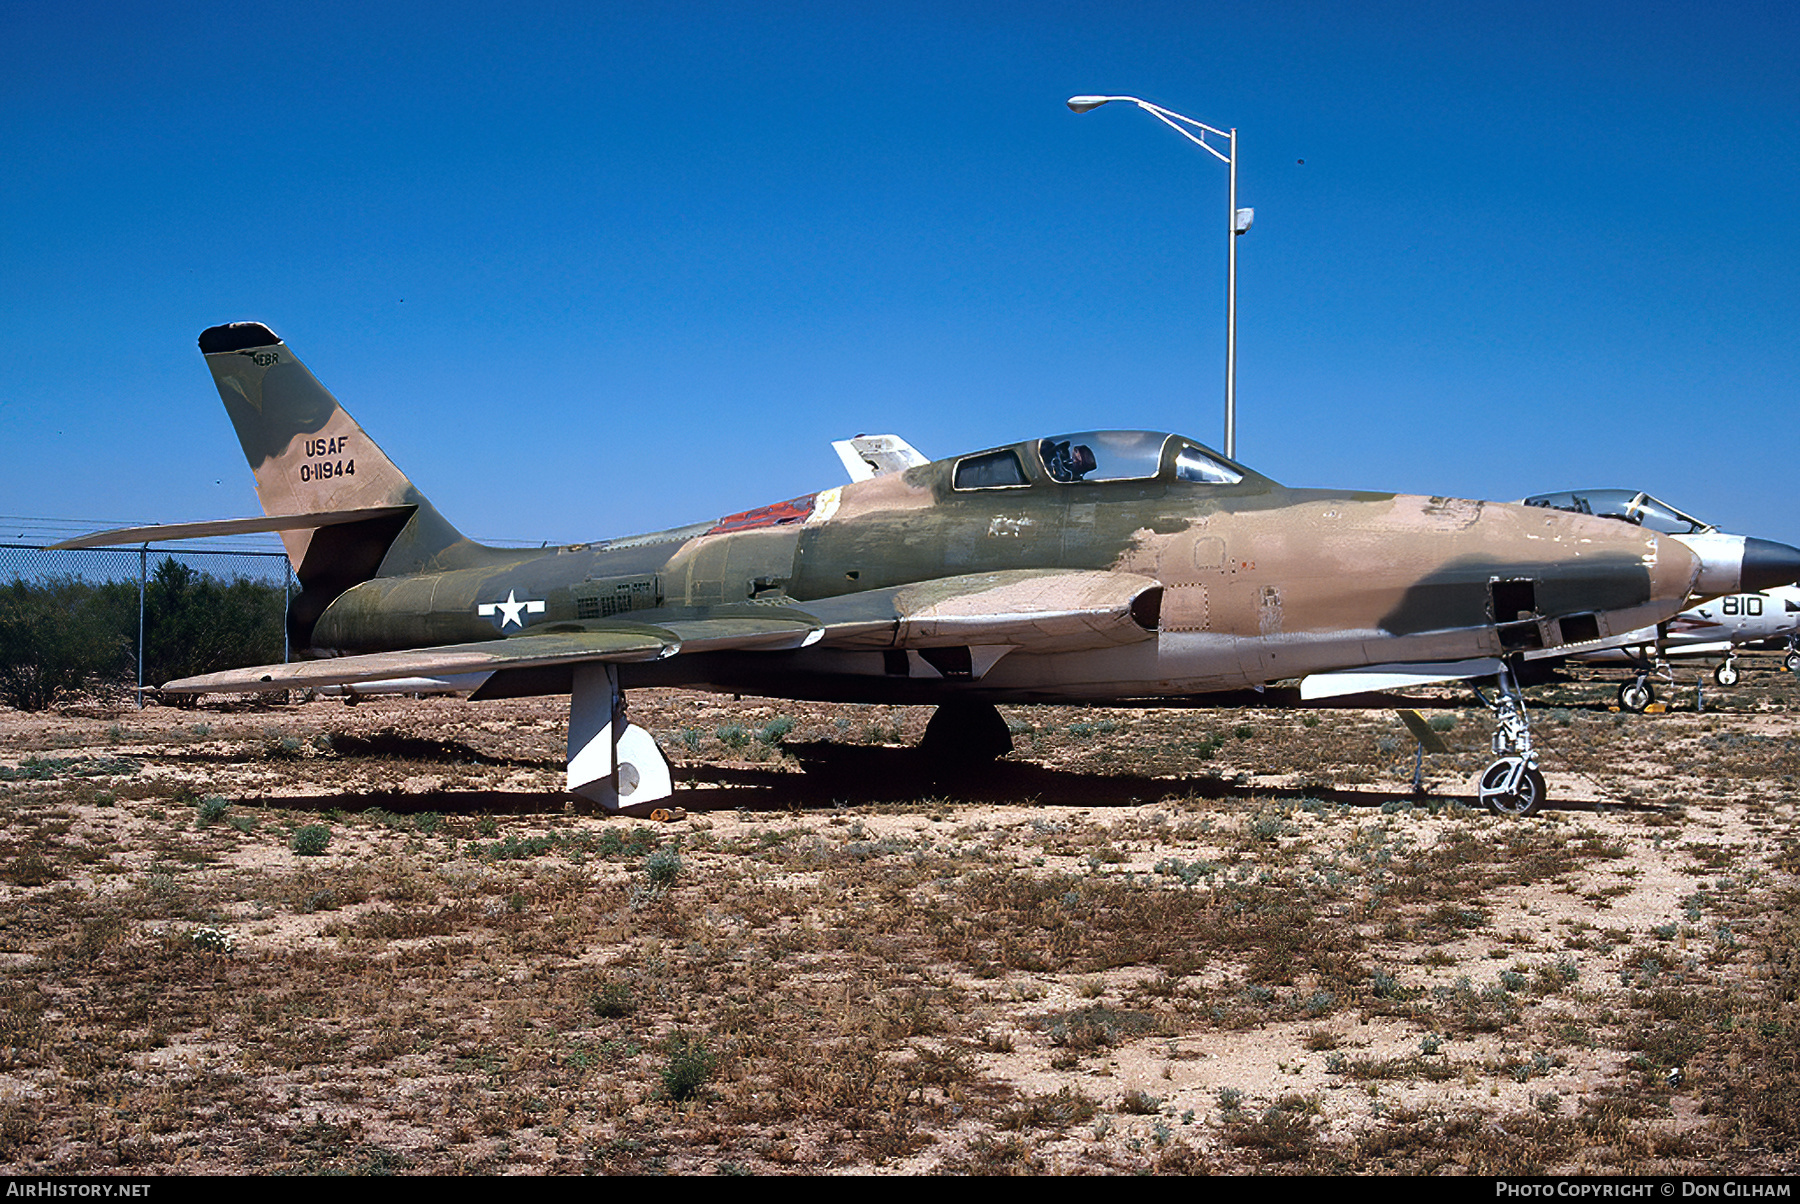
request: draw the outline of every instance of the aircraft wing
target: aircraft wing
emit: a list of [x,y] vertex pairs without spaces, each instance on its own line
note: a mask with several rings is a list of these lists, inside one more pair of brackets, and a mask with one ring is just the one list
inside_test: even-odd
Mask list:
[[514,669],[538,668],[594,661],[629,662],[657,660],[688,647],[693,649],[795,647],[815,637],[813,626],[788,619],[731,617],[661,625],[633,624],[556,625],[560,629],[489,641],[328,658],[218,672],[174,681],[162,687],[165,693],[241,692],[351,684],[414,677],[440,677]]
[[162,687],[166,693],[248,692],[548,667],[594,661],[632,662],[656,660],[683,652],[792,650],[818,643],[841,648],[928,648],[978,645],[1056,651],[1103,647],[1155,637],[1162,587],[1150,577],[1103,571],[1017,570],[954,577],[800,603],[719,606],[704,614],[639,623],[614,620],[549,624],[505,639],[320,659],[226,671],[177,680]]

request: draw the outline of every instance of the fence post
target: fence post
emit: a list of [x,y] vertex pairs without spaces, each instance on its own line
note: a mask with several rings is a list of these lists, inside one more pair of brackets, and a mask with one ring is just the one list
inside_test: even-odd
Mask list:
[[281,618],[281,623],[283,634],[283,652],[284,664],[291,662],[289,628],[286,620],[288,611],[291,604],[291,587],[294,579],[293,574],[292,563],[284,558],[284,603]]
[[144,706],[144,690],[145,597],[147,576],[147,542],[140,549],[139,612],[138,616],[136,701],[138,710],[142,710]]

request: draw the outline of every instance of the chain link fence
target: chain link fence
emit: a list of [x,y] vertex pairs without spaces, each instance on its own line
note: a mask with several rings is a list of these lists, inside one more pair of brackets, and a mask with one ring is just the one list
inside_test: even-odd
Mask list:
[[28,699],[45,705],[59,691],[67,693],[76,681],[133,688],[141,704],[144,688],[178,676],[287,659],[286,610],[297,587],[285,553],[272,550],[138,547],[54,550],[31,543],[0,543],[0,684],[14,706]]

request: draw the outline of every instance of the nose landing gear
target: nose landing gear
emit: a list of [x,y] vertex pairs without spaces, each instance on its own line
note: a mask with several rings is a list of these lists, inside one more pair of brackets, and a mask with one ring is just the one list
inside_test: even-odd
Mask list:
[[1643,713],[1656,697],[1646,672],[1640,671],[1632,681],[1622,684],[1618,692],[1618,701],[1622,710],[1634,713]]
[[1495,678],[1495,695],[1492,702],[1476,688],[1477,697],[1494,713],[1497,726],[1491,746],[1497,759],[1483,772],[1478,784],[1478,794],[1481,802],[1496,814],[1521,818],[1535,814],[1547,801],[1547,788],[1533,748],[1522,694],[1510,669],[1504,667]]
[[[1640,650],[1640,659],[1635,661],[1635,678],[1621,686],[1618,692],[1618,702],[1621,710],[1641,714],[1658,699],[1651,681],[1652,676],[1664,681],[1672,690],[1676,683],[1673,667],[1661,654],[1660,645],[1651,656],[1646,650]],[[1720,682],[1726,686],[1732,682]]]
[[1479,791],[1482,802],[1496,814],[1522,818],[1535,814],[1547,800],[1547,786],[1543,775],[1523,757],[1503,757],[1489,766],[1480,779]]

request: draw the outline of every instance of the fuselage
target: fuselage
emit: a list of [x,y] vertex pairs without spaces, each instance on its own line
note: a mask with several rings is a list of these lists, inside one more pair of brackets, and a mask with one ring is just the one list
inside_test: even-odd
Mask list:
[[[667,684],[797,698],[930,701],[951,694],[1018,700],[1152,698],[1204,693],[1372,664],[1486,658],[1610,636],[1666,620],[1681,608],[1699,564],[1677,541],[1626,524],[1539,507],[1387,493],[1288,489],[1179,436],[1142,432],[1085,432],[946,459],[716,520],[646,535],[525,553],[463,547],[425,573],[375,578],[344,591],[320,615],[310,638],[317,655],[347,654],[480,641],[599,623],[644,622],[795,607],[848,594],[966,575],[1025,569],[1083,569],[1135,574],[1161,583],[1160,613],[1142,640],[1050,655],[997,645],[953,663],[912,650],[814,647],[785,652],[703,652],[620,669],[628,684]],[[560,692],[567,674],[553,671],[493,682],[492,694]]]

